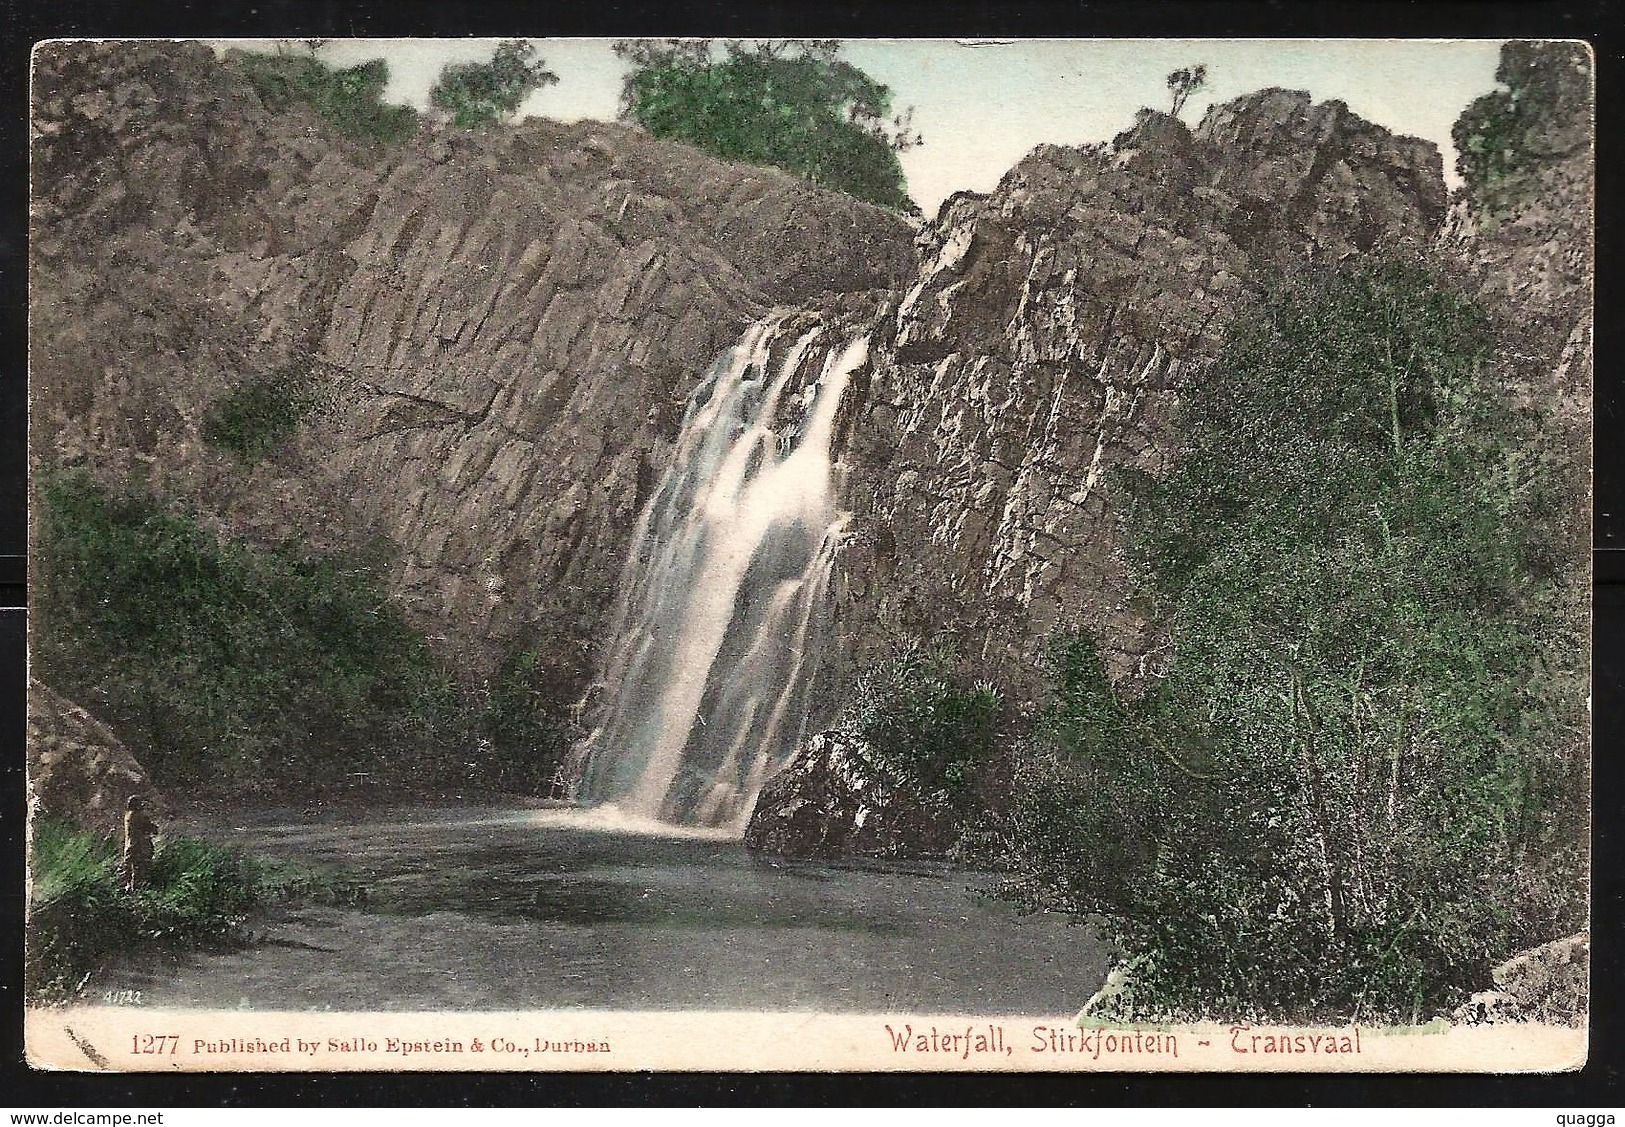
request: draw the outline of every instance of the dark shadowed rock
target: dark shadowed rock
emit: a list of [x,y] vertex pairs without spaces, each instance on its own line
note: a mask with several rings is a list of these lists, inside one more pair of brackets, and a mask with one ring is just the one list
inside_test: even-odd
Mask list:
[[760,795],[745,834],[745,844],[751,851],[793,858],[831,859],[840,857],[919,858],[944,856],[958,839],[959,830],[950,811],[924,803],[870,769],[860,751],[842,733],[832,730],[816,735],[785,769],[767,782]]

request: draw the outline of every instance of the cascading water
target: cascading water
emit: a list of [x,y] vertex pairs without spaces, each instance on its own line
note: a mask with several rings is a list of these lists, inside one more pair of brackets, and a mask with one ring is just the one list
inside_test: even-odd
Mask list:
[[868,338],[838,339],[826,328],[779,310],[751,327],[715,364],[690,398],[673,462],[640,516],[622,583],[621,601],[605,679],[611,692],[600,724],[583,746],[578,799],[615,805],[622,813],[672,822],[742,829],[763,781],[789,758],[804,734],[808,701],[828,630],[827,582],[846,519],[832,503],[832,445],[837,410],[850,377],[867,359]]

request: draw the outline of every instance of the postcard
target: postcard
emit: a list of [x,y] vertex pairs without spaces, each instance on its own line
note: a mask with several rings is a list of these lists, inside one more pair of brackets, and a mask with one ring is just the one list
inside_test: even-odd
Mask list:
[[49,40],[34,49],[31,123],[28,1056],[36,1069],[103,1071],[638,1070],[1543,1072],[1580,1068],[1588,1051],[1594,54],[1577,40]]

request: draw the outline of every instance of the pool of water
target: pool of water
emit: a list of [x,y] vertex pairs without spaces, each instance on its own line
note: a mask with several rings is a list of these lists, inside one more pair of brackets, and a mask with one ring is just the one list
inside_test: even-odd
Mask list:
[[1025,916],[981,894],[989,878],[944,868],[852,868],[755,858],[734,838],[636,825],[599,811],[409,808],[338,815],[261,811],[198,829],[201,835],[261,856],[342,872],[368,887],[366,908],[284,907],[253,923],[250,944],[224,952],[130,957],[107,969],[95,989],[140,990],[144,1005],[205,1008],[377,1010],[556,1008],[810,1010],[832,1012],[1074,1013],[1102,981],[1106,953],[1088,930],[1055,917]]

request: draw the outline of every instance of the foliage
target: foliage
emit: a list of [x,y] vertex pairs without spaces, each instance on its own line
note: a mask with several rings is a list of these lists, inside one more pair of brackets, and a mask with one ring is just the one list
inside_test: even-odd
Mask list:
[[410,106],[384,103],[381,98],[388,82],[388,66],[381,58],[337,71],[313,56],[245,54],[236,57],[239,66],[267,108],[279,113],[298,103],[310,105],[321,118],[343,135],[355,139],[394,145],[412,136],[417,130],[417,112]]
[[490,682],[483,718],[483,730],[492,750],[485,768],[490,784],[500,790],[548,794],[555,770],[563,760],[577,731],[561,720],[575,683],[553,671],[541,650],[520,647],[507,655]]
[[1452,127],[1452,139],[1457,152],[1457,169],[1471,198],[1493,213],[1511,208],[1534,190],[1529,177],[1549,154],[1553,138],[1567,135],[1580,144],[1589,139],[1591,93],[1590,60],[1583,45],[1570,42],[1511,42],[1504,45],[1495,79],[1506,87],[1472,101]]
[[998,759],[1003,702],[995,687],[982,682],[966,688],[953,676],[947,655],[909,645],[860,677],[853,701],[840,725],[872,769],[928,799],[945,801],[964,813],[973,811]]
[[910,111],[891,118],[891,91],[840,57],[838,41],[769,41],[750,46],[730,40],[718,59],[709,40],[633,41],[618,42],[616,51],[632,65],[623,87],[621,117],[641,124],[657,137],[688,143],[726,159],[776,167],[875,204],[917,215],[896,153],[922,142],[909,128]]
[[132,894],[119,883],[117,849],[109,839],[86,833],[66,821],[40,817],[31,825],[29,928],[25,977],[29,996],[47,1002],[75,997],[102,961],[115,952],[145,945],[178,948],[234,943],[240,936],[241,925],[255,908],[271,900],[354,902],[358,890],[335,877],[247,857],[194,838],[178,837],[160,842],[147,882]]
[[1205,64],[1200,64],[1193,68],[1183,68],[1175,70],[1166,77],[1166,84],[1172,95],[1170,114],[1174,117],[1178,116],[1191,95],[1206,86],[1207,68]]
[[1112,687],[1088,638],[1062,638],[1054,650],[1055,695],[1017,780],[1009,831],[1018,872],[1011,890],[1031,905],[1097,914],[1134,966],[1133,1016],[1298,1020],[1418,1020],[1486,981],[1490,964],[1520,947],[1572,930],[1583,918],[1583,766],[1561,750],[1575,745],[1575,715],[1551,688],[1553,562],[1542,545],[1553,502],[1531,424],[1507,408],[1485,365],[1493,345],[1481,311],[1410,265],[1361,266],[1282,285],[1231,329],[1220,361],[1187,392],[1184,459],[1163,481],[1140,481],[1129,520],[1171,636],[1155,682],[1135,700]]
[[449,114],[453,123],[460,128],[474,128],[510,118],[530,93],[558,82],[558,76],[546,69],[545,61],[536,57],[535,45],[523,40],[509,40],[499,44],[491,60],[481,63],[458,63],[445,65],[429,96],[431,104]]
[[64,472],[44,481],[36,542],[41,576],[34,656],[45,679],[104,714],[161,785],[236,787],[335,779],[350,771],[420,779],[448,769],[464,737],[458,726],[458,703],[449,678],[435,665],[422,635],[401,620],[373,569],[357,559],[310,554],[294,544],[265,550],[214,535],[189,516],[140,491],[107,491],[81,472]]
[[202,438],[209,444],[232,452],[250,465],[262,460],[299,427],[304,418],[320,402],[314,375],[306,365],[294,364],[265,376],[251,378],[208,407],[203,417]]

